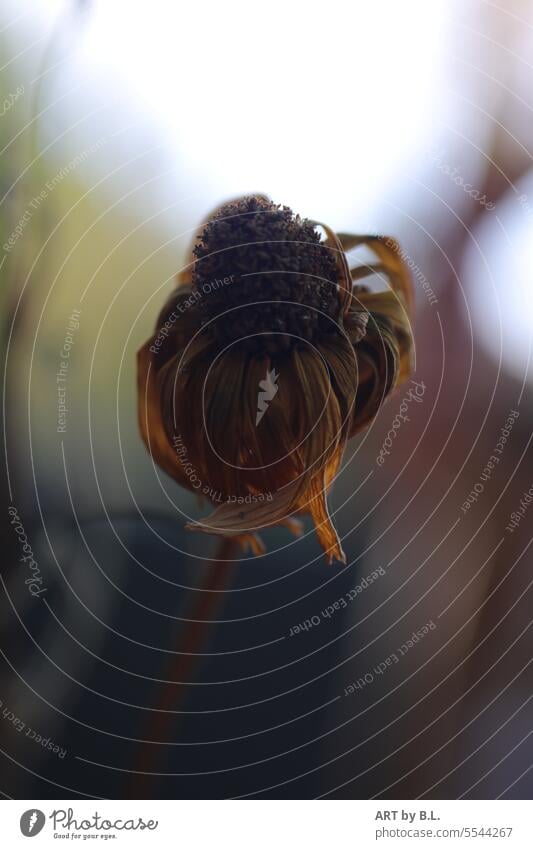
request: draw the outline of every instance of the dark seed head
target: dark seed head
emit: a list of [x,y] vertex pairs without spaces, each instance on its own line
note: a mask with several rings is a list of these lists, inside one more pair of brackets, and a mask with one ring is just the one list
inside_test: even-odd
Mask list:
[[299,342],[313,342],[319,335],[334,332],[340,312],[340,305],[337,264],[333,252],[323,243],[312,222],[295,215],[288,207],[281,207],[264,198],[251,196],[226,204],[204,226],[194,251],[196,259],[192,282],[196,289],[205,293],[198,303],[201,319],[211,337],[223,346],[236,342],[248,351],[276,353],[286,351]]

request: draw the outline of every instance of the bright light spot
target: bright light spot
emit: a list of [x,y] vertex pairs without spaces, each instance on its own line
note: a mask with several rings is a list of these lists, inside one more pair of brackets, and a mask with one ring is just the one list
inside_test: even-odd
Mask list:
[[501,350],[503,367],[522,380],[527,369],[531,376],[532,369],[528,361],[531,355],[533,323],[533,173],[518,184],[503,200],[499,200],[495,212],[485,214],[481,225],[473,234],[479,245],[479,249],[472,245],[465,260],[462,277],[475,334],[490,356],[499,359]]
[[159,125],[180,164],[187,163],[200,192],[216,200],[243,192],[262,191],[307,215],[321,215],[335,226],[341,225],[351,211],[371,210],[414,167],[445,110],[443,65],[446,58],[446,27],[454,6],[444,0],[396,2],[271,2],[263,8],[248,2],[166,3],[159,0],[138,4],[100,0],[88,16],[82,54],[90,68],[104,69],[108,90],[127,92],[147,121]]

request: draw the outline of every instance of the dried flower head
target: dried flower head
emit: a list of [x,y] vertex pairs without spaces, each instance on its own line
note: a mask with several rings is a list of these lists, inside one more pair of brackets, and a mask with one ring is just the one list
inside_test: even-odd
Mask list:
[[[190,529],[236,537],[258,554],[264,549],[255,532],[265,526],[284,524],[299,533],[295,513],[311,513],[319,541],[330,559],[346,560],[327,507],[327,493],[339,469],[347,440],[373,419],[387,394],[409,374],[412,339],[410,329],[411,285],[398,245],[390,237],[337,235],[326,226],[297,216],[262,196],[250,196],[223,205],[213,212],[196,234],[189,262],[178,278],[178,284],[159,316],[154,334],[138,353],[139,422],[143,438],[155,461],[179,483],[211,500],[216,508],[209,518],[188,525]],[[374,253],[378,261],[350,270],[346,252],[363,245]],[[391,288],[374,293],[357,283],[372,274],[385,275]]]

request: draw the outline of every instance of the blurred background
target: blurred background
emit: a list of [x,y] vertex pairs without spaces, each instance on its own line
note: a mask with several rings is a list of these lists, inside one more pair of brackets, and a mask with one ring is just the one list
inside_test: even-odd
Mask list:
[[[531,332],[533,325],[533,3],[524,0],[343,3],[203,3],[5,0],[0,15],[0,139],[2,355],[4,440],[0,684],[1,791],[5,797],[278,798],[528,798],[531,793],[531,528],[533,509]],[[349,451],[331,500],[349,564],[327,567],[309,525],[298,543],[284,531],[269,532],[265,557],[242,559],[218,594],[203,591],[214,541],[184,531],[186,517],[201,515],[194,498],[154,467],[137,433],[135,353],[150,334],[200,219],[225,198],[258,191],[340,231],[393,234],[400,242],[416,288],[416,372],[421,401],[408,403],[408,420],[388,436],[409,387],[400,388]]]

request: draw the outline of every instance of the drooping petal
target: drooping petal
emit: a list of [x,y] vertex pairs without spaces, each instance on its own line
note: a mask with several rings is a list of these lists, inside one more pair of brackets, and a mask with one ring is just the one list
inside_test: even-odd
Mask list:
[[138,370],[138,418],[141,435],[149,452],[155,461],[172,477],[179,483],[187,487],[188,481],[176,452],[168,438],[165,419],[163,415],[161,400],[160,383],[154,363],[154,354],[149,350],[151,339],[139,351],[137,356]]
[[[396,385],[406,379],[411,370],[412,342],[411,318],[412,314],[412,289],[409,272],[397,242],[390,237],[370,236],[352,236],[348,234],[339,234],[339,240],[345,252],[362,245],[375,252],[379,262],[373,265],[362,265],[351,272],[352,280],[360,280],[372,274],[385,275],[390,284],[390,289],[374,293],[355,286],[350,308],[345,316],[345,328],[356,348],[359,366],[358,385],[354,419],[350,435],[354,434],[369,423],[375,416],[386,397]],[[361,315],[363,311],[367,314],[366,333],[361,337]]]
[[218,506],[207,518],[185,525],[190,530],[227,536],[240,536],[248,534],[266,527],[277,525],[289,517],[294,509],[295,498],[299,490],[298,482],[294,482],[269,496],[255,496],[250,494],[247,501],[234,498]]
[[408,316],[412,316],[413,310],[413,293],[409,269],[403,257],[403,253],[397,241],[392,237],[377,235],[364,235],[358,236],[339,232],[338,238],[343,250],[347,252],[360,245],[364,245],[374,252],[382,264],[384,273],[388,276],[392,290],[397,293],[404,303]]
[[327,471],[324,469],[314,477],[307,489],[305,508],[311,514],[318,540],[324,551],[329,563],[336,560],[344,564],[346,563],[346,556],[328,508],[327,495],[329,488]]

